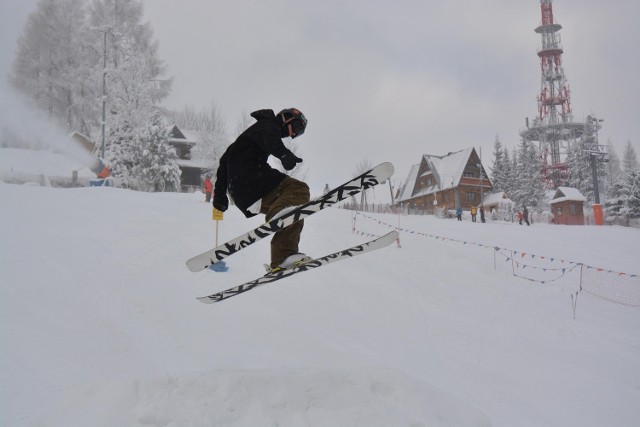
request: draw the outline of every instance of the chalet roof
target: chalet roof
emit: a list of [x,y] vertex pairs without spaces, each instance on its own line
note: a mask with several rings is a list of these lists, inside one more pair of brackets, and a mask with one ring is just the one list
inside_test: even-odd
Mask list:
[[182,130],[177,127],[177,125],[170,125],[169,128],[170,138],[170,142],[177,144],[183,144],[192,146],[197,144],[200,139],[200,134],[196,131],[186,130]]
[[[443,156],[429,155],[423,155],[421,162],[412,166],[403,187],[401,192],[396,199],[399,203],[410,199],[448,189],[455,188],[459,185],[463,175],[464,170],[474,149],[470,147],[456,152],[451,152]],[[421,176],[432,174],[434,177],[434,184],[421,190],[417,193],[414,192],[419,172]]]
[[571,187],[558,187],[550,203],[550,204],[554,204],[566,201],[573,201],[586,202],[586,198],[578,189]]
[[176,162],[178,166],[187,168],[206,169],[211,167],[211,165],[206,163],[206,162],[189,159],[177,159]]
[[438,191],[453,188],[458,186],[466,165],[473,150],[474,150],[472,146],[463,150],[451,153],[451,152],[444,156],[426,155],[423,157],[430,162],[438,177],[440,184]]
[[410,198],[417,178],[418,172],[420,168],[420,164],[414,164],[411,168],[409,173],[404,183],[400,193],[397,196],[395,200],[399,202],[408,198]]

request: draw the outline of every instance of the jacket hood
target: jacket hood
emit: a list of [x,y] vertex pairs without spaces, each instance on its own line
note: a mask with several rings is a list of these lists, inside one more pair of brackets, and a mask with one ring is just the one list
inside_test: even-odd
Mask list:
[[263,110],[258,110],[251,113],[251,117],[255,118],[257,120],[265,120],[263,119],[271,120],[275,120],[276,118],[274,111],[271,109],[261,109]]

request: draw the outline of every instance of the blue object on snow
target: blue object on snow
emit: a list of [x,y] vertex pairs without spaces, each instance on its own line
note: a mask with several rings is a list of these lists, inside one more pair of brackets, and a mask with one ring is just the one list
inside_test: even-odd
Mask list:
[[209,264],[209,269],[214,271],[217,272],[226,272],[228,269],[224,260],[221,260],[217,262],[210,265]]

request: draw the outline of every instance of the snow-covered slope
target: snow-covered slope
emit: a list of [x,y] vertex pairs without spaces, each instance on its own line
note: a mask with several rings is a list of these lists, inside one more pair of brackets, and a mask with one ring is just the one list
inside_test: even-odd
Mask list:
[[[512,276],[510,263],[497,259],[495,270],[493,245],[637,274],[638,229],[602,227],[522,226],[500,223],[476,224],[425,217],[380,215],[356,216],[356,228],[363,233],[383,234],[391,223],[402,228],[400,247],[394,246],[259,288],[219,304],[203,305],[194,299],[262,274],[262,263],[268,261],[268,241],[259,243],[228,259],[229,272],[188,272],[183,261],[213,245],[216,236],[210,208],[201,194],[145,193],[109,188],[60,189],[0,184],[1,251],[0,262],[0,425],[21,426],[137,426],[255,426],[260,425],[307,426],[633,426],[640,418],[640,308],[620,305],[581,292],[574,321],[570,295],[579,289],[577,269],[546,285]],[[328,209],[307,220],[301,248],[310,255],[322,255],[368,238],[352,233],[353,215],[348,210]],[[260,223],[260,218],[246,220],[232,207],[219,227],[221,242]],[[417,232],[483,244],[487,247],[428,237]],[[538,275],[559,276],[558,272],[534,271]]]

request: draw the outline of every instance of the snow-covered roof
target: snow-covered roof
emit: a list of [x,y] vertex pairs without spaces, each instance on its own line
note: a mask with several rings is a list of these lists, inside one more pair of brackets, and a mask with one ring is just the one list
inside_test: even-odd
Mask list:
[[423,157],[430,162],[434,171],[434,175],[436,175],[440,184],[438,191],[453,188],[458,186],[463,174],[465,167],[474,148],[470,147],[457,152],[449,153],[444,156],[426,155]]
[[586,198],[578,189],[571,187],[558,187],[554,195],[553,200],[551,200],[550,204],[554,204],[566,201],[575,201],[586,202]]
[[169,126],[170,138],[170,142],[177,144],[196,145],[201,139],[200,132],[196,131],[179,129],[176,124]]
[[484,201],[483,199],[484,206],[489,206],[498,205],[501,201],[506,200],[510,200],[504,191],[500,192],[499,192],[487,194],[484,195]]
[[[423,155],[421,162],[412,166],[405,182],[401,193],[397,198],[397,202],[403,202],[410,199],[448,189],[455,188],[459,185],[465,168],[474,149],[475,148],[471,147],[455,152],[451,152],[444,156],[428,155]],[[421,166],[425,161],[430,169],[421,176],[431,174],[435,177],[434,185],[425,188],[414,194],[415,186]]]
[[184,167],[202,169],[207,169],[211,167],[211,165],[207,164],[206,163],[206,162],[189,159],[178,159],[176,162],[180,167]]
[[401,193],[397,195],[396,201],[400,202],[409,198],[411,198],[413,190],[417,177],[418,172],[421,164],[414,164],[411,168],[409,173],[403,185]]

